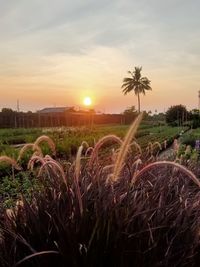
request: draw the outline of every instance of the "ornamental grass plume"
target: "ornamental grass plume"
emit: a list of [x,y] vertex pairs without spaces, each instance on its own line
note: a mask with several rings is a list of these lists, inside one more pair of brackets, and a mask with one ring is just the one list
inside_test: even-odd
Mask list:
[[16,160],[10,157],[6,156],[0,156],[0,163],[3,162],[7,164],[12,165],[12,167],[13,167],[17,170],[21,170],[21,167],[17,164]]
[[89,146],[88,142],[84,141],[81,143],[81,146],[86,146],[84,147],[89,148]]
[[153,149],[152,144],[153,146],[152,142],[148,142],[148,144],[146,148],[146,156],[152,155],[153,151]]
[[47,167],[51,167],[47,170],[52,172],[52,176],[58,176],[59,178],[59,173],[65,185],[67,186],[67,181],[64,171],[62,167],[57,161],[53,160],[47,160],[49,161],[45,161],[45,162],[40,168],[38,173],[38,177],[42,177],[43,172],[47,172],[46,166]]
[[98,155],[100,148],[108,142],[117,143],[118,145],[122,145],[122,143],[123,143],[121,139],[115,135],[109,135],[105,136],[100,139],[99,140],[94,147],[94,148],[91,154],[89,162],[89,168],[92,168],[93,164],[96,162],[94,161],[98,162]]
[[76,157],[75,162],[75,177],[77,184],[78,182],[81,169],[81,156],[85,145],[86,148],[89,148],[89,144],[85,141],[83,141],[81,145],[82,146],[79,146]]
[[81,171],[81,157],[83,149],[84,148],[83,143],[82,144],[79,148],[77,154],[75,162],[75,184],[77,197],[79,202],[80,213],[82,216],[83,210],[83,205],[81,195],[79,184],[79,179]]
[[143,178],[144,173],[151,171],[154,168],[166,167],[170,167],[174,169],[178,170],[183,173],[186,177],[190,178],[199,188],[200,186],[200,182],[199,180],[192,172],[182,165],[179,164],[175,162],[167,161],[157,161],[145,166],[145,167],[141,169],[139,173],[136,173],[138,174],[134,176],[133,181],[134,183],[138,181],[142,176]]
[[167,147],[167,140],[164,140],[163,145],[164,149],[168,148]]
[[55,145],[53,141],[49,136],[43,135],[39,137],[38,137],[34,143],[35,146],[39,146],[41,143],[46,142],[51,150],[53,154],[56,154],[56,149]]
[[160,143],[156,141],[156,143],[155,141],[152,145],[152,149],[153,151],[156,147],[160,149],[158,150],[162,150],[162,147]]
[[150,153],[152,154],[153,148],[153,143],[152,142],[148,142],[148,145]]
[[[199,185],[188,170],[170,162],[159,162],[146,166],[141,170],[135,183],[131,184],[131,176],[121,171],[120,179],[106,185],[107,174],[96,168],[96,179],[92,179],[90,170],[83,168],[80,173],[79,184],[82,194],[83,211],[81,215],[77,194],[75,192],[74,180],[72,179],[67,188],[62,186],[58,183],[54,183],[50,186],[45,186],[42,192],[34,192],[34,198],[32,203],[23,198],[23,205],[14,216],[3,216],[0,222],[0,232],[1,236],[0,247],[0,266],[5,267],[10,266],[37,267],[72,266],[76,267],[83,266],[112,266],[127,267],[131,266],[150,267],[155,266],[159,267],[172,266],[198,267],[200,258],[200,241],[199,237],[200,221],[200,196]],[[55,251],[52,255],[49,251]]]
[[130,145],[130,147],[134,146],[140,155],[142,155],[142,150],[140,145],[135,141],[133,141]]
[[31,149],[33,151],[38,153],[38,155],[43,156],[41,148],[37,145],[32,143],[28,143],[24,145],[19,152],[19,155],[17,161],[20,161],[25,153],[26,151]]
[[121,145],[115,165],[112,178],[112,181],[116,181],[118,178],[124,162],[126,156],[129,148],[130,143],[135,134],[142,119],[143,113],[140,113],[133,123],[128,132],[122,144]]
[[[144,159],[143,155],[134,157],[129,152],[131,139],[135,132],[141,119],[140,114],[122,144],[120,140],[115,138],[114,142],[121,145],[117,157],[117,162],[113,165],[108,165],[107,159],[102,163],[98,158],[99,149],[108,141],[113,141],[112,137],[107,137],[97,143],[97,147],[89,166],[87,161],[81,159],[83,152],[83,144],[79,147],[76,159],[68,169],[66,177],[62,165],[48,156],[44,156],[40,176],[51,180],[48,184],[45,179],[44,187],[33,191],[32,200],[22,197],[23,203],[16,212],[1,211],[0,228],[0,266],[40,267],[69,266],[80,267],[95,266],[99,267],[106,266],[112,266],[127,267],[131,266],[150,267],[154,266],[158,267],[169,266],[199,267],[200,257],[200,182],[196,175],[185,167],[173,162],[164,161],[149,163]],[[113,182],[106,183],[111,173]],[[50,175],[45,174],[47,168]],[[67,185],[63,187],[63,181]],[[97,161],[96,167],[92,168]]]
[[75,177],[77,184],[78,182],[81,169],[81,157],[83,149],[84,148],[82,144],[78,149],[75,162]]
[[30,169],[32,172],[34,168],[34,164],[39,162],[43,165],[45,162],[45,158],[41,157],[42,156],[33,155],[29,161],[27,167],[28,171]]
[[86,149],[85,156],[86,157],[90,156],[94,149],[93,147],[89,147]]
[[133,169],[134,167],[134,174],[135,176],[138,172],[138,170],[139,166],[143,164],[142,160],[139,158],[136,160],[135,161],[132,166]]
[[174,139],[173,146],[174,151],[177,153],[179,148],[179,144],[177,139]]

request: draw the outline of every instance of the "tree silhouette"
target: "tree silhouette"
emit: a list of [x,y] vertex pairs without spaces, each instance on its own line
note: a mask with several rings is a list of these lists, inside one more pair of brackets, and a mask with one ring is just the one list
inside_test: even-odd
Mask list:
[[138,98],[138,112],[140,112],[140,93],[145,94],[145,91],[148,90],[152,90],[151,86],[150,85],[151,81],[146,77],[142,77],[141,75],[142,67],[135,67],[135,70],[131,72],[132,71],[128,71],[128,72],[131,76],[132,77],[127,77],[123,79],[122,90],[124,94],[125,95],[132,91],[134,91],[135,94]]

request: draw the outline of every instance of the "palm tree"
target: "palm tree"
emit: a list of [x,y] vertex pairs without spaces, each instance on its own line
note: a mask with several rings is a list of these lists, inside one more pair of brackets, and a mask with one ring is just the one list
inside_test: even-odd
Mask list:
[[152,90],[152,88],[150,86],[151,81],[147,78],[145,77],[141,77],[141,73],[142,67],[135,67],[135,70],[131,72],[132,71],[128,71],[128,72],[131,76],[130,78],[128,77],[124,78],[123,81],[122,90],[125,96],[128,92],[134,91],[135,95],[137,95],[138,99],[138,111],[140,114],[140,93],[145,94],[145,91],[148,90]]

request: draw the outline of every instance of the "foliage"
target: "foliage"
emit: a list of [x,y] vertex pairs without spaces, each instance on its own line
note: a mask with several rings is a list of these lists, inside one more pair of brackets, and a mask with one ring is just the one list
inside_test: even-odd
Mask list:
[[1,197],[0,206],[3,206],[5,208],[9,208],[14,207],[17,200],[20,199],[22,194],[27,198],[25,199],[31,199],[31,197],[34,191],[39,189],[43,185],[41,185],[39,180],[34,177],[33,178],[31,173],[26,171],[27,172],[21,172],[17,173],[14,177],[12,175],[3,177],[0,182],[0,195]]
[[200,127],[200,117],[199,110],[192,110],[190,114],[190,115],[192,122],[192,128],[195,129],[199,127]]
[[156,121],[163,122],[166,120],[166,116],[165,113],[160,112],[160,113],[157,114],[157,113],[153,115],[152,114],[152,119]]
[[135,108],[135,106],[131,106],[124,110],[123,114],[124,116],[124,123],[126,124],[130,124],[130,122],[134,121],[138,114]]
[[136,112],[135,106],[130,106],[132,107],[128,107],[128,108],[124,110],[123,114],[126,115],[130,115],[128,114],[135,115],[136,117],[137,113],[137,110]]
[[173,126],[178,126],[184,124],[182,123],[188,120],[189,114],[185,106],[181,105],[174,105],[176,106],[172,106],[167,110],[166,115],[166,121],[167,123],[172,125]]
[[187,145],[189,145],[194,148],[195,147],[195,143],[196,139],[195,136],[194,136],[191,134],[186,134],[182,137],[181,138],[181,143]]
[[[16,148],[12,144],[16,144],[23,139],[25,142],[23,143],[32,143],[35,139],[43,134],[49,135],[54,141],[56,145],[57,151],[57,155],[63,159],[68,159],[72,156],[75,156],[78,148],[81,144],[82,140],[87,141],[90,146],[93,146],[96,141],[100,138],[108,134],[114,133],[121,138],[124,138],[129,126],[127,125],[111,125],[107,126],[103,125],[104,126],[94,126],[93,128],[79,127],[46,128],[42,129],[35,128],[31,129],[0,129],[0,137],[2,144],[0,147],[0,155],[7,155],[13,157],[17,159],[20,147]],[[173,128],[165,126],[158,126],[157,122],[153,123],[150,121],[143,121],[138,130],[135,136],[137,138],[137,142],[142,145],[143,148],[147,146],[150,141],[154,142],[157,138],[161,142],[167,139],[173,138],[179,132],[179,128]],[[44,144],[42,147],[43,154],[47,154],[51,153],[48,147]],[[28,154],[23,157],[25,164],[29,158]],[[0,168],[1,171],[1,165]]]

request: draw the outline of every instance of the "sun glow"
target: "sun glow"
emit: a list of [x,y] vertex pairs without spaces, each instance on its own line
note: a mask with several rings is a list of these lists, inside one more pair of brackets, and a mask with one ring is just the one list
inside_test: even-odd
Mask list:
[[84,98],[83,102],[85,106],[89,106],[93,103],[92,102],[91,98],[87,96],[87,97]]

